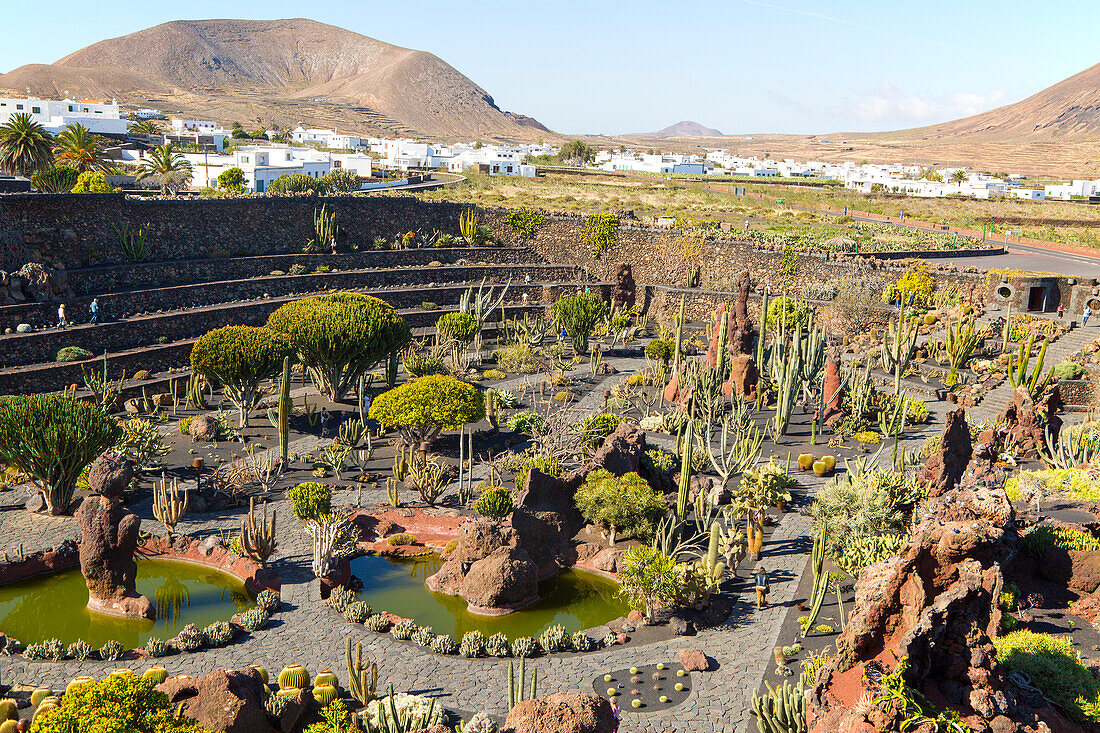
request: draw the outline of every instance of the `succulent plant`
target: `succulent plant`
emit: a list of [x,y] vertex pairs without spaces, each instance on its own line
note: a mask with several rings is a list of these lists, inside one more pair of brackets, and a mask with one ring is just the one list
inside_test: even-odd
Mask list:
[[159,658],[167,655],[168,651],[168,646],[166,642],[156,637],[150,637],[146,642],[144,648],[148,656],[152,658]]
[[53,693],[51,689],[47,687],[40,687],[33,690],[30,697],[31,704],[36,707],[40,705],[42,701],[51,696]]
[[411,638],[413,634],[418,628],[415,623],[407,619],[403,619],[392,627],[390,634],[396,639],[403,640],[407,640]]
[[511,643],[513,656],[520,658],[528,658],[534,656],[537,651],[537,643],[532,637],[518,637]]
[[438,654],[454,654],[459,651],[459,646],[451,636],[446,634],[437,636],[431,641],[431,647],[434,652]]
[[105,661],[115,661],[122,658],[123,649],[121,644],[117,642],[112,637],[111,641],[104,645],[99,650],[99,658]]
[[592,651],[596,646],[595,641],[589,637],[584,631],[578,631],[571,636],[570,643],[574,651],[581,652]]
[[303,689],[309,685],[310,679],[308,671],[301,665],[297,664],[293,664],[283,668],[278,677],[278,682],[280,689],[292,688]]
[[363,601],[355,600],[345,606],[343,613],[345,619],[353,623],[364,623],[371,614],[371,607]]
[[288,698],[282,695],[268,693],[264,698],[263,703],[265,712],[270,719],[278,721],[289,702]]
[[207,641],[202,631],[198,630],[195,624],[187,624],[179,633],[176,638],[175,646],[181,651],[191,652],[201,650]]
[[390,623],[386,617],[380,614],[373,614],[364,621],[365,626],[368,630],[381,633],[386,631],[390,628]]
[[338,586],[332,589],[328,598],[329,606],[338,612],[342,613],[349,604],[359,600],[357,594],[344,586]]
[[312,693],[314,698],[321,707],[325,706],[334,701],[338,695],[336,688],[330,685],[319,685],[314,687]]
[[417,628],[417,630],[411,636],[412,641],[422,647],[430,647],[435,637],[432,627],[428,626]]
[[261,608],[269,614],[273,614],[279,607],[281,603],[280,597],[271,590],[265,590],[256,595],[255,602],[256,607]]
[[[168,678],[168,672],[164,667],[160,666],[149,667],[142,675],[142,678],[150,681],[156,684],[160,684]],[[148,642],[145,647],[148,651]],[[164,642],[159,643],[164,644]]]
[[541,646],[545,652],[549,653],[561,651],[568,651],[570,647],[570,639],[564,627],[561,624],[548,627],[540,636],[539,641]]
[[486,643],[486,653],[495,657],[509,657],[512,653],[511,645],[506,635],[499,632],[489,637]]
[[255,607],[243,613],[238,616],[238,622],[241,627],[249,631],[255,631],[260,630],[266,627],[270,617],[268,613],[259,607]]
[[0,719],[10,721],[14,721],[18,720],[18,704],[16,700],[7,698],[0,701]]
[[486,639],[483,633],[477,630],[466,633],[463,637],[461,643],[461,653],[463,657],[472,658],[484,656],[486,652]]
[[604,638],[602,643],[605,648],[612,647],[618,643],[618,636],[613,632],[609,631],[607,635]]
[[220,621],[211,624],[204,628],[202,633],[211,647],[222,647],[230,643],[233,638],[233,628],[228,622]]
[[314,687],[327,686],[338,687],[339,683],[337,676],[332,670],[326,669],[319,672],[314,679]]
[[67,656],[70,658],[83,661],[89,658],[93,651],[92,647],[81,639],[67,646]]

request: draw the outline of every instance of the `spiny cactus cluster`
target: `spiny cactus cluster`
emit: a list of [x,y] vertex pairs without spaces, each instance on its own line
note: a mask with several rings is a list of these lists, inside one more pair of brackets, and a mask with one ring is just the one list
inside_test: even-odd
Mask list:
[[156,658],[166,656],[168,652],[168,646],[166,642],[156,637],[150,637],[146,642],[144,648],[149,657]]
[[175,646],[181,651],[191,652],[199,650],[203,648],[207,641],[202,631],[198,630],[195,624],[187,624],[179,633],[176,639]]
[[266,627],[270,619],[269,615],[263,608],[255,607],[243,613],[238,616],[238,623],[245,629],[249,631],[255,631],[260,630]]
[[459,646],[451,636],[446,634],[437,636],[432,640],[431,647],[433,651],[438,654],[443,654],[450,655],[458,652]]
[[390,627],[390,623],[387,618],[380,614],[372,614],[363,622],[367,630],[380,633],[387,631]]
[[539,641],[542,648],[548,653],[563,651],[568,651],[570,648],[570,639],[563,625],[553,625],[545,630],[540,636]]
[[231,642],[233,638],[233,630],[231,626],[228,622],[220,621],[211,624],[204,628],[202,632],[210,646],[215,647],[221,647]]
[[281,602],[279,596],[272,591],[268,590],[264,590],[258,594],[255,599],[255,605],[265,611],[269,614],[273,614],[279,607]]
[[390,634],[396,639],[401,640],[407,640],[412,638],[413,633],[418,630],[417,625],[410,620],[404,619],[392,627]]
[[472,631],[465,634],[462,639],[461,646],[461,653],[463,657],[472,658],[484,656],[486,652],[486,639],[483,633],[479,631]]
[[343,614],[346,620],[353,623],[364,623],[371,614],[371,607],[363,601],[355,600],[345,606],[343,610]]
[[485,646],[485,650],[488,655],[496,657],[509,657],[512,653],[511,645],[506,635],[499,632],[489,637]]

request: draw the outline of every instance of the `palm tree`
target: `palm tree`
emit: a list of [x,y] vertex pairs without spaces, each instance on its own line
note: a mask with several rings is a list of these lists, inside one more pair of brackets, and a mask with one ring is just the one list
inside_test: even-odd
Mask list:
[[60,159],[62,163],[74,168],[80,172],[104,170],[106,156],[103,151],[105,146],[104,139],[91,133],[89,129],[77,123],[68,126],[57,135],[54,142],[54,154]]
[[962,169],[957,169],[953,171],[950,177],[950,183],[960,184],[968,180],[968,175],[966,171]]
[[36,171],[50,167],[53,160],[50,135],[42,125],[34,121],[29,113],[18,113],[11,116],[7,122],[0,126],[0,168],[28,178]]
[[156,136],[163,134],[163,130],[159,124],[152,120],[138,120],[131,122],[128,126],[128,132],[132,134],[136,134]]
[[170,190],[176,191],[185,187],[190,183],[192,176],[192,165],[182,154],[175,152],[172,144],[168,143],[157,147],[149,153],[148,157],[138,166],[137,180],[142,180],[155,176],[159,178],[162,195]]

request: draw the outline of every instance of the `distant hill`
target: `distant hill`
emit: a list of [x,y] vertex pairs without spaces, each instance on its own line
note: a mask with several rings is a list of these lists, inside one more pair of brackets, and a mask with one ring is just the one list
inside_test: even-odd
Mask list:
[[643,133],[643,135],[647,135],[667,137],[692,136],[721,136],[722,134],[719,130],[706,127],[694,121],[681,121],[660,130],[650,133]]
[[305,19],[263,21],[241,20],[173,21],[121,37],[101,41],[69,55],[50,65],[26,65],[0,76],[0,89],[53,97],[66,93],[83,98],[118,98],[124,105],[156,107],[165,111],[229,121],[290,127],[301,123],[363,133],[382,132],[443,138],[528,140],[558,137],[534,119],[500,110],[489,93],[432,53],[399,47],[351,31]]

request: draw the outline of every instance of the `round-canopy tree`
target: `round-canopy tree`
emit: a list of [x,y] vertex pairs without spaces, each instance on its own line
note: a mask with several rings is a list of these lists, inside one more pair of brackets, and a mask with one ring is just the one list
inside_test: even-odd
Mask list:
[[682,585],[676,566],[675,559],[648,545],[632,546],[619,560],[619,580],[622,586],[621,594],[626,595],[634,604],[643,605],[648,619],[653,622],[655,610],[673,603],[678,596]]
[[334,400],[340,400],[364,373],[390,354],[404,348],[412,338],[408,325],[392,306],[374,297],[348,292],[339,292],[308,297],[282,306],[269,317],[266,328],[287,335],[319,391]]
[[64,514],[71,503],[77,479],[84,468],[103,452],[116,444],[121,434],[119,425],[96,404],[59,395],[35,394],[0,399],[0,456],[31,476],[40,490],[50,515]]
[[290,341],[285,335],[264,328],[245,326],[229,326],[210,331],[198,339],[191,352],[192,370],[212,383],[216,381],[224,385],[226,396],[239,410],[239,427],[247,425],[248,414],[257,404],[261,396],[259,386],[262,381],[280,372],[285,358],[294,354]]
[[605,469],[599,469],[590,473],[574,495],[577,508],[588,521],[609,528],[609,543],[614,546],[617,532],[648,541],[665,511],[664,503],[658,494],[636,473],[632,472],[618,478]]
[[401,385],[382,394],[372,402],[368,416],[376,420],[384,427],[397,429],[406,444],[412,446],[429,443],[443,430],[456,430],[469,423],[479,421],[485,417],[484,399],[474,387],[449,375],[429,375]]
[[475,339],[482,325],[472,315],[462,312],[453,312],[442,315],[437,322],[437,330],[440,338],[450,343],[452,365],[458,367],[460,360],[460,353],[464,353],[469,344]]
[[575,295],[565,296],[557,300],[552,307],[552,314],[555,322],[559,327],[564,328],[572,343],[576,354],[588,354],[588,340],[596,324],[606,318],[608,311],[608,306],[600,297],[593,293],[580,293]]
[[233,193],[243,193],[245,190],[246,178],[242,169],[238,167],[234,166],[222,172],[216,179],[218,188]]

